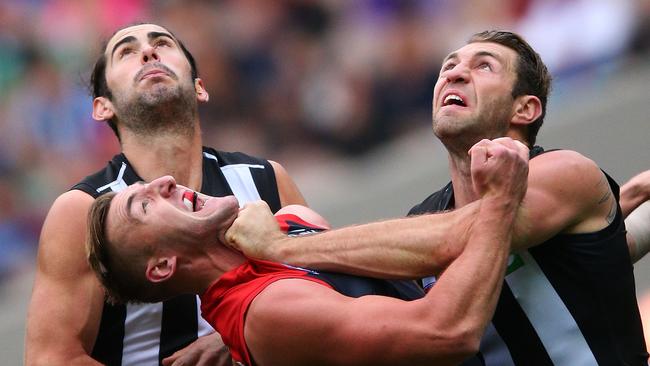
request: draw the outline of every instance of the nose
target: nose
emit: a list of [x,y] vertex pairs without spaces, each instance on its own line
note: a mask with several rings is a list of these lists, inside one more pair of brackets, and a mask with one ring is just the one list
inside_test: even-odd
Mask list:
[[442,76],[446,79],[451,83],[457,83],[455,82],[462,83],[467,82],[469,79],[468,75],[469,71],[468,67],[462,63],[460,63],[447,70],[443,71]]
[[170,196],[176,186],[175,179],[171,176],[164,176],[154,180],[148,184],[147,188],[153,192],[151,193],[157,193],[166,198]]
[[160,61],[160,57],[157,52],[155,47],[154,47],[150,45],[145,45],[142,50],[142,58],[141,60],[143,64],[145,64],[151,62]]

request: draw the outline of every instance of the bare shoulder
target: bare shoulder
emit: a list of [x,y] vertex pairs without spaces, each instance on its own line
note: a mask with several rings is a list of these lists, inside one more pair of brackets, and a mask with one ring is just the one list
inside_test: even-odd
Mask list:
[[527,208],[529,229],[523,235],[528,239],[523,241],[529,246],[541,242],[558,233],[585,233],[597,231],[608,225],[612,220],[616,212],[616,202],[605,175],[594,161],[577,152],[569,150],[559,150],[545,153],[530,160],[528,189],[524,203]]
[[[39,245],[39,253],[38,258],[39,270],[74,270],[86,267],[84,244],[87,224],[86,223],[88,210],[94,201],[93,197],[81,191],[72,190],[63,194],[56,199],[46,217],[42,230]],[[72,264],[76,264],[72,267],[68,267]]]
[[577,152],[569,150],[559,150],[546,153],[530,160],[529,179],[529,187],[533,188],[537,187],[549,190],[560,196],[568,196],[576,198],[583,198],[590,201],[589,197],[600,196],[609,190],[607,180],[597,164],[592,160]]
[[280,198],[280,202],[283,207],[290,204],[297,204],[307,206],[307,204],[303,196],[298,187],[285,168],[280,163],[270,160],[269,161],[274,171],[274,173],[276,178],[277,186]]
[[55,200],[45,220],[39,244],[36,273],[26,323],[25,352],[25,364],[30,365],[40,364],[61,365],[71,364],[75,360],[89,364],[97,364],[89,356],[97,334],[104,298],[102,289],[87,263],[85,252],[86,222],[88,210],[94,200],[90,195],[80,191],[73,190],[63,194]]
[[[248,329],[250,323],[251,329],[255,329],[259,331],[264,331],[265,322],[268,321],[272,323],[282,319],[293,322],[299,313],[308,312],[314,307],[326,302],[331,302],[333,297],[340,301],[344,297],[330,288],[314,281],[297,278],[290,278],[277,281],[269,285],[254,299],[249,308],[246,320]],[[295,310],[300,309],[298,313]]]
[[530,174],[541,175],[547,175],[552,177],[561,176],[568,178],[575,177],[580,177],[587,173],[588,177],[600,176],[600,170],[598,166],[594,161],[583,155],[575,151],[569,150],[557,150],[542,154],[530,160]]
[[246,315],[244,335],[248,347],[257,364],[261,365],[280,364],[317,364],[323,361],[320,342],[326,342],[329,336],[335,333],[335,324],[343,324],[336,304],[346,298],[327,287],[311,281],[302,279],[284,279],[273,283],[260,293],[251,304]]

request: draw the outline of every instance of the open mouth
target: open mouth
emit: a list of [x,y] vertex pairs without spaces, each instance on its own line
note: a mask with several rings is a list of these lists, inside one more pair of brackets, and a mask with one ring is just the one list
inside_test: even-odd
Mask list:
[[449,94],[444,98],[443,102],[443,106],[455,105],[465,107],[467,106],[463,99],[463,98],[456,94]]
[[199,209],[197,204],[198,202],[198,195],[196,192],[188,190],[183,193],[183,203],[190,211],[195,212],[199,210],[205,204],[203,203]]

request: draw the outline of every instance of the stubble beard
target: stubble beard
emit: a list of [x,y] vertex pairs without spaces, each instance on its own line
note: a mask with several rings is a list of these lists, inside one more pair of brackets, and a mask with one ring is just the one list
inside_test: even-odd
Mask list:
[[492,139],[504,136],[508,129],[509,122],[509,109],[512,105],[512,98],[505,97],[502,99],[494,100],[489,106],[478,113],[467,116],[457,117],[445,116],[439,120],[434,114],[432,123],[435,136],[442,142],[450,153],[465,157],[471,147],[482,139]]
[[196,95],[193,86],[188,86],[186,82],[170,86],[158,83],[143,93],[139,93],[128,99],[117,96],[114,101],[117,119],[125,128],[142,137],[149,137],[162,134],[169,134],[185,136],[191,136],[194,132],[194,127],[197,111]]

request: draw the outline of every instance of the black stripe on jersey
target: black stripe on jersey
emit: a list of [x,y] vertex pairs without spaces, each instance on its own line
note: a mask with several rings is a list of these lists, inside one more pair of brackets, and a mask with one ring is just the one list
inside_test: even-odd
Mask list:
[[281,207],[281,204],[277,188],[277,183],[275,173],[271,165],[265,161],[263,163],[266,169],[250,169],[255,185],[261,197],[264,197],[272,212],[278,211]]
[[516,300],[508,285],[504,282],[493,319],[493,324],[498,333],[508,347],[512,358],[515,365],[547,366],[546,365],[554,366],[542,343],[532,325]]
[[160,340],[159,362],[162,366],[162,360],[167,357],[172,355],[175,351],[183,348],[197,339],[198,328],[197,319],[197,308],[196,295],[188,295],[179,296],[167,301],[163,302],[163,307]]
[[125,332],[124,325],[126,317],[126,307],[122,305],[116,306],[105,303],[103,308],[102,319],[93,350],[91,356],[95,359],[109,366],[119,366],[122,362],[122,354],[124,334]]
[[310,273],[309,276],[321,279],[329,284],[338,292],[350,297],[359,297],[367,295],[378,295],[391,297],[409,301],[418,299],[424,297],[424,292],[415,281],[403,280],[384,280],[344,274],[327,272],[320,272],[316,273]]
[[[218,162],[212,159],[204,158],[203,161],[203,175],[201,192],[216,197],[222,197],[232,195],[234,195],[228,183],[219,166]],[[211,163],[217,168],[210,168]]]
[[482,354],[479,352],[473,357],[467,360],[462,363],[462,366],[486,366],[486,363],[484,358]]
[[[638,312],[634,292],[635,287],[632,264],[630,260],[624,231],[622,214],[619,210],[613,223],[603,230],[593,233],[556,236],[544,245],[532,248],[529,251],[571,313],[598,363],[602,365],[626,364],[633,365],[647,363],[647,353],[643,353],[643,334],[640,325],[640,316]],[[617,352],[612,352],[612,345],[616,345]],[[591,319],[601,319],[596,322]]]

